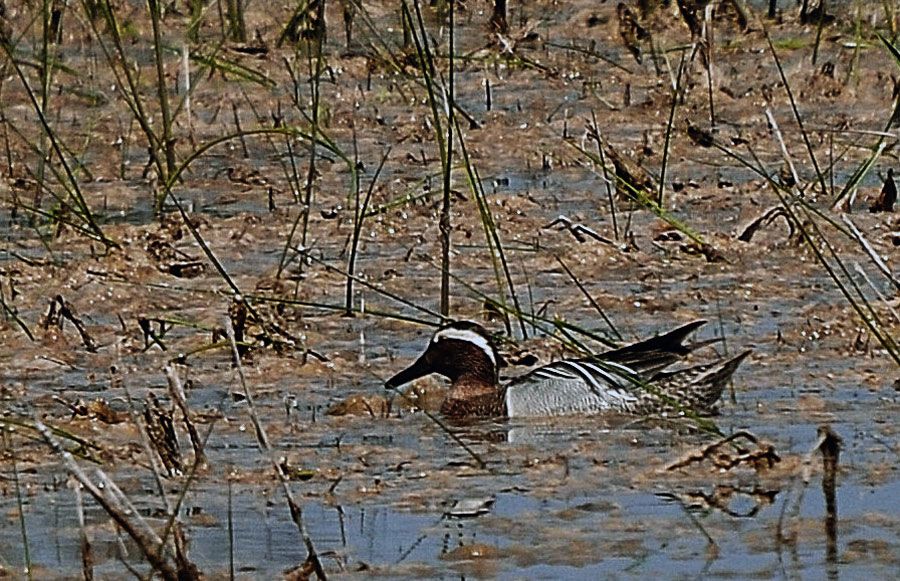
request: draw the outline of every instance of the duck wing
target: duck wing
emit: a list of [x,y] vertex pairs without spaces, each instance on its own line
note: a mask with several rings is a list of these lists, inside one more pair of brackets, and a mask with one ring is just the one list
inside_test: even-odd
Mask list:
[[690,409],[705,413],[713,407],[731,376],[750,351],[746,351],[728,360],[671,371],[663,371],[697,348],[717,341],[716,339],[684,344],[687,337],[707,321],[698,320],[658,336],[601,354],[576,360],[560,360],[538,368],[509,382],[505,387],[504,400],[509,417],[529,417],[592,413],[613,410],[629,413],[652,413]]
[[521,377],[515,379],[506,386],[505,400],[508,416],[513,417],[529,417],[592,413],[608,410],[630,411],[637,408],[640,398],[634,392],[633,381],[628,379],[629,375],[634,375],[634,371],[618,364],[587,360],[561,360],[538,368]]
[[650,379],[653,375],[683,358],[694,350],[717,340],[702,341],[685,345],[684,342],[689,335],[708,321],[702,320],[697,320],[660,335],[620,348],[580,360],[585,361],[600,360],[604,362],[622,365],[630,369],[634,374],[643,379]]

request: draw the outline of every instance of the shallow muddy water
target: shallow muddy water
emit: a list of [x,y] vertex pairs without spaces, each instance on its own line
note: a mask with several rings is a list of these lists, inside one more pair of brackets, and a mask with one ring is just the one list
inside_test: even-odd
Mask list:
[[[95,578],[114,579],[151,570],[139,546],[85,490],[83,528],[70,470],[33,426],[43,421],[95,484],[107,473],[154,532],[165,529],[166,507],[186,491],[177,514],[189,558],[207,578],[275,578],[303,564],[309,553],[272,467],[280,465],[302,514],[302,526],[328,577],[556,579],[607,578],[892,578],[900,568],[900,444],[896,424],[900,401],[899,366],[862,320],[808,245],[778,217],[744,242],[737,237],[780,199],[760,170],[780,183],[790,171],[765,111],[775,117],[811,208],[801,221],[822,231],[889,338],[900,338],[898,292],[858,243],[831,226],[848,216],[897,278],[898,214],[867,212],[889,168],[897,166],[896,135],[861,182],[850,214],[830,204],[872,152],[891,115],[896,64],[875,33],[891,37],[884,3],[827,3],[839,19],[822,30],[815,66],[816,26],[798,24],[794,2],[780,2],[777,20],[761,20],[766,2],[757,2],[748,32],[721,14],[716,20],[712,66],[717,148],[700,148],[687,136],[687,123],[709,129],[708,77],[698,55],[685,71],[668,151],[663,212],[655,213],[609,191],[588,127],[595,119],[605,144],[659,178],[679,60],[690,53],[690,32],[678,14],[660,9],[643,20],[654,36],[639,65],[622,44],[614,3],[541,1],[511,5],[509,34],[498,37],[487,29],[488,3],[468,2],[457,18],[456,99],[478,126],[461,128],[466,151],[479,176],[523,313],[542,317],[521,327],[511,316],[510,362],[530,352],[542,363],[574,354],[553,321],[564,321],[614,340],[608,325],[559,264],[561,258],[627,343],[705,318],[697,340],[723,338],[690,361],[752,349],[713,419],[716,435],[688,417],[600,416],[439,424],[382,386],[421,353],[439,319],[441,164],[432,115],[414,48],[403,48],[396,2],[363,2],[349,51],[344,45],[340,4],[329,2],[319,129],[335,147],[318,147],[305,243],[302,216],[311,149],[305,139],[277,134],[237,137],[198,156],[171,189],[197,230],[192,234],[170,197],[157,214],[153,196],[161,185],[147,166],[147,144],[99,44],[84,17],[67,19],[46,109],[57,138],[65,144],[81,192],[113,247],[106,248],[78,216],[57,156],[41,182],[40,125],[11,63],[4,61],[2,119],[7,153],[0,163],[0,289],[4,314],[0,322],[0,576],[50,578],[82,577],[86,553]],[[267,46],[260,56],[247,55],[248,44],[221,42],[217,16],[205,15],[192,56],[191,118],[179,107],[173,129],[178,161],[226,134],[272,127],[273,119],[308,134],[311,126],[309,42],[275,47],[292,7],[253,8],[247,18]],[[505,326],[484,304],[513,302],[494,260],[454,135],[451,313],[503,333]],[[165,367],[173,364],[209,462],[192,477],[161,474],[159,487],[141,430],[154,397],[171,410]],[[150,25],[145,6],[117,6],[154,128],[161,126]],[[222,326],[236,320],[235,290],[257,311],[247,319],[242,370],[272,452],[262,452]],[[343,316],[348,255],[356,212],[351,167],[359,168],[361,198],[376,180],[360,232],[352,317]],[[38,62],[41,36],[29,7],[13,7],[19,62]],[[776,47],[826,187],[824,192],[763,33],[764,24]],[[833,491],[817,445],[822,425],[842,439]],[[447,16],[425,7],[423,15],[446,77]],[[430,377],[405,390],[435,413],[447,384]],[[187,16],[167,14],[164,41],[174,48],[186,39]],[[181,411],[172,414],[184,468],[195,459]],[[753,436],[736,447],[688,461],[721,437],[745,432]],[[609,242],[548,226],[562,214]],[[165,74],[173,100],[182,58],[165,52]],[[235,64],[261,74],[275,85],[239,78]],[[201,67],[214,47],[223,67],[213,73]],[[25,67],[30,86],[40,87],[39,67]],[[716,249],[706,258],[691,234]],[[524,374],[525,366],[510,365],[503,378]],[[103,107],[83,96],[91,91],[105,95]],[[590,350],[606,347],[580,336]]]

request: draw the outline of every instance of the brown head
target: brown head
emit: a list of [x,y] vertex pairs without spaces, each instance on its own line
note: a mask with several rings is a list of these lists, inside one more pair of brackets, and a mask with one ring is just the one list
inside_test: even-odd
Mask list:
[[458,321],[441,327],[436,331],[424,353],[410,366],[389,379],[384,385],[388,388],[394,388],[429,374],[436,373],[449,379],[453,385],[460,384],[481,385],[495,389],[498,385],[498,367],[499,357],[488,333],[482,326],[470,321]]

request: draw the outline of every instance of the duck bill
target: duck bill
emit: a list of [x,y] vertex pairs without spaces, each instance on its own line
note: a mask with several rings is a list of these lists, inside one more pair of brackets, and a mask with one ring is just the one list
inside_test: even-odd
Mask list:
[[433,372],[430,366],[426,361],[425,355],[423,355],[418,359],[412,365],[396,374],[385,382],[385,388],[390,389],[396,388]]

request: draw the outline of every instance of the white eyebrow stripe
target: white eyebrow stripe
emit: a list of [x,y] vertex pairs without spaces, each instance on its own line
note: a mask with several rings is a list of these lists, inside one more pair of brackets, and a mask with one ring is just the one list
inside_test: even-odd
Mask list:
[[473,344],[482,350],[496,367],[496,361],[493,349],[487,338],[484,337],[478,333],[470,330],[451,328],[447,328],[436,333],[432,341],[435,342],[445,339],[450,339],[464,341]]

